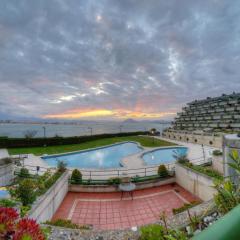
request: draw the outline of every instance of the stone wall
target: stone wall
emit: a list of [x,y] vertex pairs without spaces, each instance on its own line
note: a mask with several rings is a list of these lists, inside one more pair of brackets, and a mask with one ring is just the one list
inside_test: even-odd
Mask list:
[[222,136],[207,135],[197,134],[193,134],[180,132],[174,131],[165,131],[163,134],[164,137],[171,139],[185,142],[201,144],[218,148],[222,148]]
[[46,193],[36,200],[33,205],[29,213],[29,217],[35,219],[38,223],[44,222],[51,219],[63,200],[66,195],[68,191],[68,181],[69,173],[65,172],[56,182]]
[[6,186],[11,184],[14,178],[14,165],[11,163],[12,164],[8,164],[0,166],[0,187],[2,186]]
[[175,167],[176,183],[178,184],[193,194],[197,196],[204,201],[207,201],[212,199],[216,191],[213,187],[213,183],[212,178],[211,178],[179,164],[176,164]]

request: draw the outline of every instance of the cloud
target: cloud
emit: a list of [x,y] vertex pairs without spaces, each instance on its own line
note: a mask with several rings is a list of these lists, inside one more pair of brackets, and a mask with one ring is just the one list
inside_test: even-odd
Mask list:
[[98,118],[106,118],[100,111],[106,111],[107,117],[170,118],[187,102],[197,99],[229,93],[240,88],[239,74],[240,48],[240,31],[239,27],[240,17],[240,3],[236,0],[209,1],[171,0],[167,1],[149,0],[110,0],[96,1],[92,0],[70,1],[59,0],[47,1],[33,1],[29,0],[15,1],[1,0],[0,8],[0,116],[10,115],[16,117],[27,116],[31,117],[54,116],[66,116],[78,109],[77,117],[92,117],[95,112]]

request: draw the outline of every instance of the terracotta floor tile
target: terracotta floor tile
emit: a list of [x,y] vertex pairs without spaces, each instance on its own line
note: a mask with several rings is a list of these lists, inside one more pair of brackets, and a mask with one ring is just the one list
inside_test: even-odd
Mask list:
[[[72,221],[80,225],[89,224],[93,225],[97,229],[123,229],[130,228],[133,226],[140,226],[151,223],[159,219],[160,214],[164,211],[167,216],[172,216],[172,209],[180,207],[185,203],[178,195],[179,195],[187,201],[190,202],[200,200],[176,184],[171,184],[158,187],[135,191],[133,200],[127,198],[127,197],[121,200],[121,193],[75,193],[69,192],[63,201],[61,205],[53,217],[53,219],[65,218],[66,219],[70,216]],[[72,215],[69,215],[71,211]]]

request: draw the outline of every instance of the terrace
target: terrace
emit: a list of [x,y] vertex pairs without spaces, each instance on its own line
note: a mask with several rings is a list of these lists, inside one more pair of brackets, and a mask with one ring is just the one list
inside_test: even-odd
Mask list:
[[[213,195],[217,193],[212,187],[214,178],[222,179],[221,175],[214,169],[219,167],[223,169],[223,165],[216,166],[212,151],[217,148],[204,146],[194,143],[189,143],[178,140],[172,140],[169,142],[164,138],[156,137],[153,139],[149,136],[147,140],[140,137],[141,141],[145,141],[148,145],[142,153],[137,153],[137,155],[150,152],[160,148],[155,144],[160,144],[165,145],[163,149],[174,147],[178,148],[177,144],[188,148],[188,158],[190,162],[186,164],[181,163],[175,164],[175,168],[169,168],[163,173],[158,170],[159,163],[155,166],[148,166],[132,169],[125,169],[136,187],[131,198],[127,193],[124,197],[118,188],[123,172],[116,172],[118,178],[111,179],[109,174],[112,169],[105,171],[105,178],[99,179],[99,172],[95,170],[91,170],[91,178],[84,172],[89,170],[80,169],[82,173],[77,179],[70,176],[71,172],[67,171],[56,178],[49,188],[43,191],[43,195],[38,196],[36,201],[29,205],[30,209],[27,214],[35,219],[40,223],[47,222],[55,229],[54,225],[68,226],[71,223],[63,221],[70,221],[73,226],[86,229],[84,234],[91,232],[98,236],[103,230],[106,235],[110,229],[113,234],[118,234],[120,230],[127,234],[134,235],[136,230],[141,232],[145,225],[154,224],[158,227],[161,223],[160,219],[163,214],[165,219],[170,225],[175,224],[177,228],[185,229],[191,222],[186,214],[185,210],[189,208],[190,214],[197,214],[201,217],[204,212],[208,214],[212,214],[212,201]],[[34,179],[44,178],[45,174],[40,174],[46,170],[41,166],[38,175],[32,174],[35,169],[31,169],[29,176]],[[52,169],[52,174],[48,176],[47,182],[48,183],[56,170]],[[129,157],[131,163],[133,160],[133,155]],[[25,165],[30,158],[24,159]],[[217,159],[217,164],[221,163],[221,160]],[[165,147],[168,143],[173,146]],[[148,147],[153,143],[155,147]],[[47,151],[53,150],[49,147]],[[40,161],[38,156],[34,157]],[[44,150],[38,149],[39,152]]]

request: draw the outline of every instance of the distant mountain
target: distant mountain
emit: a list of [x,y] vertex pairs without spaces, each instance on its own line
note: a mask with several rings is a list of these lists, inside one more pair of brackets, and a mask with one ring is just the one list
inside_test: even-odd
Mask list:
[[123,123],[136,123],[139,122],[133,119],[129,119],[131,118],[124,120]]

